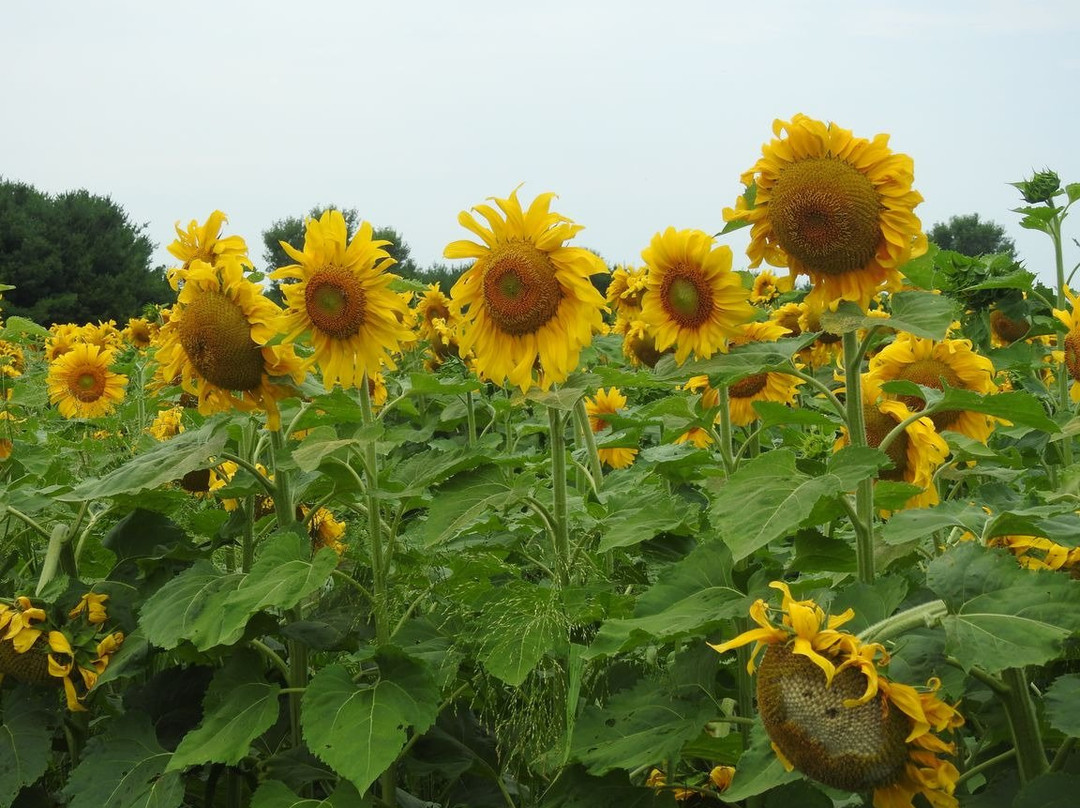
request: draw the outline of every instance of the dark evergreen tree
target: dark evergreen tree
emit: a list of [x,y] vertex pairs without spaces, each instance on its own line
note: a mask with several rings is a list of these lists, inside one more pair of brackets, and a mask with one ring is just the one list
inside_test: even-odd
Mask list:
[[1002,253],[1015,259],[1015,246],[1013,241],[1006,236],[1003,227],[991,221],[981,221],[977,213],[952,217],[946,223],[935,223],[929,232],[927,237],[939,247],[971,257]]

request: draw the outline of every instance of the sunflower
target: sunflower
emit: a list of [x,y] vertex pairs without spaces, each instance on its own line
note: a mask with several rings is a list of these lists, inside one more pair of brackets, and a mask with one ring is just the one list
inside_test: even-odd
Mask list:
[[459,343],[462,354],[473,353],[476,373],[502,387],[507,383],[524,391],[535,384],[545,389],[565,378],[576,368],[581,351],[603,327],[604,298],[591,283],[590,276],[608,271],[601,258],[583,248],[564,245],[583,228],[550,208],[554,193],[542,193],[524,211],[515,191],[506,199],[493,198],[498,210],[483,204],[474,208],[486,221],[487,227],[465,210],[457,217],[460,224],[478,236],[483,243],[467,240],[452,241],[443,253],[447,259],[471,258],[476,260],[461,276],[451,290],[454,312],[462,317]]
[[669,347],[662,351],[657,349],[653,329],[641,319],[629,320],[619,313],[612,331],[623,336],[622,349],[624,355],[633,367],[639,367],[644,366],[653,368],[662,356],[673,353],[674,349]]
[[[769,371],[744,377],[728,387],[731,423],[737,426],[746,426],[761,418],[753,406],[754,402],[765,401],[776,402],[791,406],[795,403],[799,386],[804,382],[800,378],[782,372]],[[731,345],[741,345],[753,342],[766,342],[775,341],[786,335],[787,329],[772,321],[746,323],[740,326],[741,333],[731,341]]]
[[768,270],[763,270],[754,277],[749,299],[751,303],[766,305],[770,303],[784,292],[790,291],[793,287],[791,277],[781,278]]
[[818,332],[814,342],[799,352],[799,359],[813,369],[837,365],[843,351],[842,336],[823,330],[821,323],[822,306],[805,300],[798,304],[800,311],[796,334],[804,332],[810,333]]
[[0,339],[0,376],[15,378],[22,375],[25,369],[25,357],[22,348],[14,342]]
[[172,255],[182,262],[182,269],[188,269],[195,260],[202,261],[213,266],[217,264],[219,259],[228,256],[246,259],[247,247],[243,238],[236,235],[221,238],[221,230],[228,217],[222,212],[216,209],[210,215],[204,225],[200,225],[197,220],[191,220],[187,230],[182,230],[178,221],[174,226],[178,237],[167,248]]
[[122,337],[128,341],[138,349],[144,349],[150,346],[158,330],[157,324],[151,322],[144,318],[130,318],[126,326],[121,333]]
[[753,268],[765,261],[772,266],[789,267],[793,275],[808,274],[812,282],[811,301],[831,305],[840,300],[853,300],[865,310],[880,288],[899,288],[901,264],[926,252],[927,240],[913,211],[923,197],[912,189],[913,165],[911,158],[888,149],[888,135],[876,135],[872,141],[854,137],[850,131],[797,113],[790,122],[776,120],[772,128],[777,138],[763,147],[763,157],[740,178],[750,190],[723,214],[725,221],[744,221],[753,224],[748,252]]
[[692,351],[698,359],[708,358],[718,351],[727,353],[729,339],[739,334],[738,326],[753,318],[754,312],[739,276],[731,271],[732,255],[728,246],[715,246],[713,238],[704,232],[693,230],[678,231],[671,226],[661,234],[656,234],[642,256],[648,268],[647,290],[643,298],[641,319],[652,329],[657,349],[663,351],[674,344],[676,362],[682,364]]
[[437,283],[429,284],[418,300],[416,310],[421,336],[431,340],[435,331],[434,321],[440,319],[445,323],[452,319],[450,299],[442,291]]
[[795,600],[785,582],[769,584],[783,593],[779,626],[770,621],[768,604],[760,598],[748,610],[757,627],[719,645],[710,644],[719,654],[755,642],[747,669],[753,674],[760,651],[766,650],[757,671],[757,700],[762,722],[782,763],[832,787],[853,791],[874,791],[874,808],[911,808],[914,795],[921,792],[935,807],[953,808],[959,804],[952,795],[960,772],[940,755],[955,754],[955,746],[936,735],[964,724],[961,714],[935,696],[941,682],[933,678],[923,690],[889,680],[879,669],[887,665],[890,657],[882,645],[864,642],[839,628],[854,617],[852,609],[830,617],[813,600]]
[[987,544],[992,547],[1001,547],[1009,551],[1021,565],[1028,569],[1045,570],[1066,570],[1073,574],[1080,565],[1080,547],[1069,547],[1061,545],[1045,537],[1025,535],[1005,535],[992,538]]
[[176,305],[172,307],[169,320],[160,330],[157,379],[163,385],[179,383],[183,391],[196,396],[199,412],[205,415],[234,409],[247,412],[261,409],[267,412],[267,427],[273,431],[280,427],[280,416],[277,401],[294,393],[291,387],[271,381],[271,377],[291,376],[298,385],[306,375],[305,366],[289,345],[264,345],[277,334],[274,328],[281,310],[263,295],[259,287],[244,277],[245,260],[232,254],[218,255],[217,267],[195,258],[186,268],[173,269],[169,280],[179,293]]
[[1077,310],[1077,296],[1066,286],[1063,290],[1070,303],[1070,310],[1053,309],[1054,316],[1065,325],[1067,332],[1063,339],[1059,338],[1058,344],[1064,346],[1063,361],[1070,375],[1074,381],[1080,381],[1080,314]]
[[606,291],[606,298],[609,306],[619,317],[631,322],[641,315],[642,299],[647,287],[647,267],[617,266],[612,273],[611,280]]
[[50,329],[50,337],[46,340],[45,349],[45,358],[51,362],[58,358],[71,349],[77,342],[81,341],[81,327],[70,324],[54,324]]
[[184,407],[178,405],[173,407],[159,411],[154,420],[146,430],[157,440],[164,441],[179,434],[185,430],[182,422]]
[[348,546],[340,540],[346,533],[346,525],[336,519],[331,511],[322,507],[316,508],[313,514],[307,506],[301,506],[301,516],[306,522],[314,553],[324,547],[332,548],[339,558],[343,557]]
[[[885,450],[893,466],[879,473],[879,478],[892,481],[906,481],[922,488],[924,492],[909,499],[904,505],[908,508],[930,507],[940,501],[933,477],[938,467],[943,464],[949,453],[948,445],[936,431],[930,418],[924,417],[911,423]],[[914,413],[903,401],[886,399],[881,390],[879,381],[867,375],[862,376],[863,411],[868,445],[872,448],[878,447],[889,433],[901,422]],[[837,450],[848,442],[846,432],[836,444]]]
[[79,340],[86,343],[96,345],[102,348],[117,349],[121,346],[122,342],[121,332],[116,328],[116,322],[111,319],[107,321],[100,321],[96,324],[86,323],[79,331]]
[[[598,389],[595,398],[585,397],[585,407],[589,420],[590,426],[593,432],[600,432],[607,428],[608,424],[602,417],[614,415],[627,404],[627,399],[618,388],[612,387],[607,390],[602,388]],[[614,448],[601,448],[597,450],[599,458],[602,462],[614,469],[626,468],[633,464],[634,460],[638,453],[638,448],[622,447]]]
[[699,426],[693,426],[681,434],[674,441],[675,444],[689,443],[699,449],[704,449],[714,442],[713,438],[707,429]]
[[303,250],[297,250],[285,242],[280,245],[297,263],[275,270],[270,276],[276,279],[291,279],[297,282],[282,285],[287,309],[281,318],[279,328],[285,333],[284,342],[292,343],[307,331],[314,350],[313,358],[322,372],[324,387],[330,391],[338,381],[345,388],[358,388],[365,374],[375,376],[383,364],[392,369],[396,368],[392,356],[412,335],[404,323],[409,311],[406,302],[388,287],[396,277],[384,270],[395,262],[384,248],[389,242],[372,239],[372,226],[364,221],[350,241],[345,220],[340,211],[328,210],[318,219],[308,219]]
[[[869,375],[877,382],[904,380],[939,390],[945,385],[986,395],[998,392],[994,380],[995,370],[990,359],[974,353],[970,340],[952,339],[937,341],[900,332],[894,341],[872,358],[869,363]],[[953,430],[985,444],[994,426],[994,420],[983,414],[970,411],[947,410],[933,413],[930,417],[937,431]],[[921,411],[926,404],[917,396],[899,396],[912,411]]]
[[50,364],[47,381],[50,402],[57,405],[60,412],[65,418],[93,418],[107,415],[123,400],[127,377],[109,370],[114,358],[112,350],[86,343],[79,343]]

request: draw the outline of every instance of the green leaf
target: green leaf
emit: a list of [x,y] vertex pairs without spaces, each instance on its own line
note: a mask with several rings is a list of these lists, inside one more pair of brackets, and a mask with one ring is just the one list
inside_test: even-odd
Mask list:
[[247,755],[254,740],[273,725],[279,714],[279,685],[265,681],[263,663],[253,651],[239,650],[231,655],[225,667],[217,671],[206,693],[203,703],[203,717],[198,727],[184,736],[166,768],[167,772],[178,771],[190,766],[212,763],[234,765]]
[[323,585],[337,565],[337,555],[329,548],[323,548],[312,559],[307,538],[291,532],[276,534],[267,541],[249,574],[224,573],[205,560],[201,560],[159,590],[144,604],[140,616],[140,625],[151,643],[167,650],[187,639],[201,651],[217,645],[235,643],[240,637],[248,621],[256,612],[267,608],[288,609]]
[[902,509],[907,501],[912,497],[922,493],[924,488],[907,482],[881,480],[875,483],[874,492],[874,503],[877,508],[889,511],[894,511]]
[[867,328],[886,327],[911,333],[917,336],[938,340],[943,339],[954,318],[954,302],[949,297],[924,291],[898,292],[890,297],[891,313],[888,318],[870,317],[856,304],[845,301],[838,306],[836,311],[825,311],[821,316],[822,327],[831,333],[841,334]]
[[854,489],[860,480],[873,475],[885,462],[885,453],[863,448],[848,447],[831,458],[828,473],[812,477],[797,470],[794,451],[781,449],[766,453],[746,463],[717,490],[710,517],[713,524],[717,525],[735,560],[739,561],[772,541],[793,534],[821,500]]
[[139,455],[124,465],[98,479],[87,479],[67,493],[59,494],[55,498],[65,501],[81,501],[134,493],[159,486],[181,478],[188,472],[207,467],[211,459],[222,451],[228,438],[227,420],[215,419],[206,422],[200,429],[183,433]]
[[176,808],[182,804],[185,788],[178,772],[165,772],[170,755],[158,742],[154,729],[146,714],[126,713],[111,721],[103,734],[92,737],[79,764],[72,772],[63,792],[70,799],[69,808]]
[[978,666],[992,673],[1005,669],[1044,663],[1060,655],[1063,640],[1080,629],[1080,582],[1056,572],[1023,569],[1007,552],[988,549],[974,542],[966,542],[951,549],[931,562],[927,575],[928,586],[947,602],[950,612],[944,619],[948,653],[954,656],[966,667]]
[[529,584],[523,584],[499,589],[493,600],[485,605],[485,615],[493,615],[494,619],[483,623],[484,636],[479,658],[488,672],[512,687],[520,686],[545,653],[553,648],[561,638],[565,638],[567,630],[566,619],[560,608],[561,600],[556,590]]
[[182,528],[162,513],[137,508],[122,519],[111,529],[102,540],[102,544],[116,555],[118,561],[141,558],[159,559],[164,558],[180,548],[191,548],[191,542]]
[[300,798],[283,783],[273,780],[262,782],[252,796],[250,808],[369,808],[372,804],[370,798],[363,797],[349,781],[341,781],[331,796],[324,800]]
[[345,668],[337,664],[329,665],[318,672],[310,682],[302,699],[302,723],[304,739],[313,753],[363,792],[396,760],[408,737],[406,731],[410,726],[415,733],[422,733],[434,722],[438,709],[439,693],[426,667],[393,648],[381,648],[375,657],[381,675],[375,685],[356,685]]
[[[355,438],[339,439],[335,429],[329,427],[318,427],[313,432],[306,436],[299,446],[292,451],[291,458],[296,467],[305,472],[310,472],[316,470],[324,460],[338,452],[338,459],[347,460],[349,449],[361,447],[361,443]],[[376,433],[366,437],[373,439],[379,437]]]
[[790,407],[779,402],[763,401],[753,402],[753,407],[761,417],[761,426],[765,428],[776,425],[789,424],[820,426],[831,429],[836,427],[841,421],[836,417],[831,417],[813,409]]
[[[0,331],[0,339],[9,340],[21,335],[29,335],[45,339],[51,336],[49,330],[35,323],[31,320],[17,316],[10,316],[5,319],[3,327]],[[7,286],[8,290],[16,287]]]
[[409,375],[410,384],[408,390],[408,395],[457,395],[482,389],[483,385],[477,380],[471,377],[463,380],[451,380],[443,379],[433,374],[425,373],[413,373]]
[[434,546],[451,540],[482,517],[488,510],[501,508],[520,499],[523,492],[516,485],[524,481],[520,475],[516,476],[514,485],[508,484],[501,470],[490,466],[474,471],[458,474],[440,488],[429,510],[427,518],[409,533],[425,548]]
[[595,777],[579,765],[572,765],[562,769],[551,787],[544,792],[540,808],[597,808],[601,806],[617,806],[621,808],[675,808],[682,803],[675,802],[672,790],[659,791],[631,784],[626,772],[614,771],[602,777]]
[[763,793],[777,786],[800,779],[801,775],[796,771],[787,772],[772,748],[770,740],[759,720],[751,727],[750,744],[735,766],[736,772],[730,787],[724,794],[724,802],[737,802]]
[[1080,183],[1068,183],[1065,187],[1067,197],[1070,204],[1076,202],[1080,197]]
[[1067,674],[1057,678],[1044,694],[1045,711],[1049,725],[1071,737],[1080,737],[1080,674]]
[[1056,772],[1038,776],[1022,786],[1011,808],[1074,808],[1080,788],[1080,775],[1060,772]]
[[961,527],[979,536],[987,519],[986,513],[973,505],[957,502],[944,502],[931,508],[904,510],[892,515],[881,530],[881,537],[886,544],[897,545],[925,538],[942,529],[956,527]]
[[555,389],[544,391],[534,387],[525,395],[526,399],[550,408],[565,412],[572,411],[579,399],[595,390],[597,386],[597,379],[590,374],[574,373],[561,385]]
[[634,688],[616,693],[603,708],[592,704],[585,707],[574,729],[571,754],[588,768],[591,774],[602,775],[615,769],[632,770],[678,756],[683,744],[697,737],[705,724],[715,716],[715,707],[707,698],[684,698],[671,693],[654,681],[642,680]]
[[0,725],[0,805],[11,805],[22,788],[36,782],[47,769],[51,756],[53,730],[60,722],[55,693],[43,688],[20,685],[3,693],[3,719]]
[[708,359],[687,362],[679,366],[671,355],[660,358],[653,373],[659,380],[683,382],[695,375],[707,375],[713,387],[723,384],[729,384],[747,376],[770,371],[789,372],[795,369],[790,358],[814,339],[813,335],[804,335],[799,337],[783,339],[772,342],[756,342],[734,347],[727,354],[719,353]]
[[639,484],[630,490],[622,490],[604,497],[604,505],[610,515],[603,519],[601,525],[602,531],[597,549],[602,552],[618,547],[631,546],[651,539],[664,532],[686,534],[685,522],[694,515],[685,501],[673,496],[654,478],[650,478],[651,482],[645,491]]

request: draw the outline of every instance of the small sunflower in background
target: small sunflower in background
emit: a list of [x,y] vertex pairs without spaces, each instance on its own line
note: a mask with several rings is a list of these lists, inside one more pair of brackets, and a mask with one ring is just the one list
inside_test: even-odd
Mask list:
[[513,386],[525,391],[535,385],[547,390],[553,383],[562,382],[577,366],[581,350],[591,343],[594,333],[603,332],[604,299],[589,278],[608,271],[602,260],[589,250],[565,244],[584,228],[550,208],[554,193],[540,194],[525,210],[514,191],[506,199],[494,198],[496,208],[483,204],[474,206],[487,225],[465,210],[459,214],[458,222],[481,240],[458,240],[446,246],[443,257],[476,259],[450,290],[454,312],[461,317],[459,343],[462,354],[472,354],[476,374],[500,386]]
[[169,273],[170,282],[179,293],[168,320],[161,328],[157,357],[159,382],[167,385],[179,383],[184,391],[198,397],[198,411],[205,415],[233,409],[246,412],[265,410],[268,429],[275,430],[281,425],[277,401],[294,394],[294,389],[271,378],[290,376],[298,385],[306,374],[305,365],[294,353],[291,345],[266,345],[275,335],[280,309],[263,295],[260,288],[245,277],[246,259],[231,253],[217,255],[216,267],[200,259],[192,259],[185,268],[176,268]]
[[25,369],[25,356],[21,347],[12,341],[0,339],[0,375],[9,378],[16,378],[22,375]]
[[[802,379],[789,374],[773,371],[768,371],[745,377],[729,385],[729,410],[732,424],[736,426],[746,426],[761,418],[753,406],[754,402],[769,401],[792,406],[795,402]],[[772,342],[787,336],[788,330],[773,321],[745,323],[740,328],[741,333],[730,341],[732,345],[743,345],[755,342]]]
[[620,316],[616,323],[615,332],[623,334],[623,353],[632,366],[637,367],[645,366],[650,368],[654,367],[661,357],[674,352],[671,346],[663,350],[658,350],[652,329],[643,320],[626,321]]
[[347,527],[345,523],[337,520],[332,512],[324,507],[316,508],[313,513],[307,506],[301,506],[301,518],[307,525],[309,536],[312,542],[312,551],[316,552],[324,547],[330,547],[341,559],[347,550],[348,545],[340,541],[346,532]]
[[[970,341],[963,339],[948,339],[937,341],[900,332],[895,340],[869,360],[869,376],[879,383],[894,380],[903,380],[939,390],[944,389],[944,385],[985,395],[996,393],[998,389],[994,381],[995,370],[990,359],[974,352]],[[970,411],[946,410],[934,413],[929,416],[937,431],[953,430],[985,444],[996,422],[984,414]],[[914,412],[922,410],[926,402],[915,396],[898,396]]]
[[[585,397],[585,407],[592,431],[598,433],[607,428],[608,424],[602,417],[617,414],[619,410],[626,407],[627,399],[616,386],[606,390],[600,387],[594,397]],[[639,450],[631,447],[616,447],[614,448],[601,448],[597,450],[600,461],[615,469],[623,469],[632,465]]]
[[[958,710],[937,698],[940,681],[933,679],[922,690],[890,680],[879,670],[888,664],[889,655],[881,644],[866,643],[839,628],[855,617],[852,610],[828,617],[814,600],[795,600],[785,582],[769,584],[783,594],[779,626],[770,620],[771,606],[759,598],[748,612],[758,627],[713,647],[719,654],[755,642],[747,670],[757,676],[757,707],[775,752],[788,770],[793,768],[829,786],[854,792],[874,791],[874,808],[911,808],[915,794],[923,794],[935,808],[954,808],[959,804],[952,795],[960,773],[943,755],[955,755],[955,746],[938,735],[965,723]],[[755,661],[763,648],[764,653],[759,666]]]
[[[879,472],[879,479],[907,482],[922,488],[923,492],[912,497],[905,504],[905,508],[920,508],[935,505],[940,501],[933,475],[949,455],[949,446],[938,433],[929,417],[923,417],[911,423],[886,447],[885,452],[893,466]],[[881,390],[880,381],[864,374],[862,380],[863,412],[868,446],[877,448],[897,425],[914,413],[904,402],[888,398]],[[846,428],[835,446],[836,451],[848,443]]]
[[102,348],[117,349],[122,345],[122,339],[121,332],[117,329],[114,319],[93,324],[87,323],[79,330],[79,340],[86,343],[96,345]]
[[55,324],[49,328],[50,334],[45,343],[45,358],[51,362],[58,358],[68,351],[77,343],[81,341],[80,332],[80,327],[68,322],[67,324]]
[[799,314],[794,334],[806,333],[818,333],[814,342],[799,352],[799,358],[813,369],[839,365],[843,351],[842,336],[824,330],[821,323],[822,306],[805,300],[798,304]]
[[1067,286],[1062,289],[1070,304],[1070,310],[1053,309],[1054,316],[1066,327],[1067,331],[1062,342],[1064,346],[1063,361],[1073,381],[1080,381],[1080,313],[1077,309],[1077,297]]
[[157,441],[164,441],[176,436],[184,431],[183,418],[184,406],[177,405],[167,409],[160,410],[147,430]]
[[748,253],[753,268],[764,262],[777,267],[789,267],[793,275],[808,274],[813,285],[808,300],[833,307],[838,300],[852,300],[865,310],[878,290],[899,288],[901,278],[898,267],[927,250],[927,239],[913,210],[923,199],[912,187],[914,172],[911,157],[890,151],[887,135],[879,134],[872,141],[852,136],[852,131],[798,114],[790,121],[775,120],[773,130],[776,138],[763,147],[761,159],[740,178],[748,189],[733,208],[724,209],[724,221],[743,221],[753,225]]
[[350,240],[343,213],[337,210],[327,210],[317,219],[308,219],[303,250],[297,250],[285,242],[280,245],[297,263],[273,270],[270,277],[288,282],[281,285],[287,307],[276,327],[283,333],[285,344],[293,343],[306,333],[310,336],[314,360],[321,372],[325,388],[329,390],[339,383],[346,388],[359,387],[365,374],[374,378],[382,365],[395,370],[393,355],[415,336],[406,325],[409,311],[406,301],[388,287],[396,276],[386,271],[395,261],[385,249],[389,242],[373,239],[371,223],[363,222]]
[[617,315],[617,322],[629,323],[639,318],[642,306],[642,299],[647,287],[647,267],[617,266],[612,273],[611,280],[606,291],[606,298],[609,308]]
[[692,353],[700,360],[719,352],[727,352],[729,340],[739,334],[738,327],[753,318],[754,310],[748,301],[748,291],[743,287],[740,276],[732,272],[732,255],[729,247],[715,245],[713,237],[698,230],[680,230],[670,227],[662,233],[656,234],[642,254],[648,269],[647,290],[643,296],[641,317],[654,335],[656,350],[663,351],[674,345],[676,362],[681,365]]
[[142,317],[129,318],[126,326],[121,332],[122,337],[138,349],[144,349],[149,347],[153,341],[158,331],[158,325]]
[[112,350],[86,343],[77,343],[49,364],[47,383],[49,399],[65,418],[96,418],[110,414],[124,399],[127,376],[113,372],[110,368],[115,358]]
[[754,276],[749,299],[752,304],[768,305],[783,293],[790,291],[793,287],[792,278],[788,277],[779,277],[772,272],[766,269]]

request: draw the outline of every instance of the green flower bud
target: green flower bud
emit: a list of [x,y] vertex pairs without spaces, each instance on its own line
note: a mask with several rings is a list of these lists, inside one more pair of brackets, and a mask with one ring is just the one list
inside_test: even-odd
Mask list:
[[1025,201],[1030,204],[1048,203],[1060,190],[1060,179],[1056,172],[1048,169],[1034,173],[1031,179],[1013,183],[1014,187],[1019,189]]

